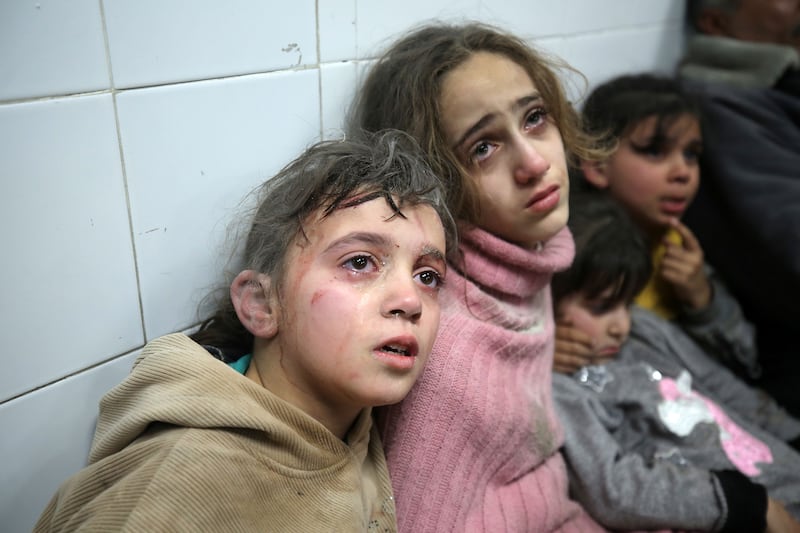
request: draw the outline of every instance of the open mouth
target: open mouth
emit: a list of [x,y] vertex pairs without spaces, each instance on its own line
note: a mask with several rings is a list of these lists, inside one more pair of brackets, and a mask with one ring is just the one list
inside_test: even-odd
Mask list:
[[374,356],[385,365],[400,372],[406,372],[416,367],[417,357],[419,351],[419,347],[416,340],[413,335],[401,335],[391,339],[386,339],[386,343],[374,349]]
[[395,344],[383,345],[382,350],[386,352],[393,353],[404,356],[412,356],[411,350],[404,346]]
[[683,212],[688,204],[684,198],[666,198],[661,200],[661,206],[664,211],[670,214],[678,214]]

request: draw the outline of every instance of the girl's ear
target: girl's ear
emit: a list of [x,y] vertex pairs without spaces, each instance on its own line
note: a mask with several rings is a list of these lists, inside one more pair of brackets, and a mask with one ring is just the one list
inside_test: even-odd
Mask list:
[[246,270],[239,273],[231,284],[230,294],[237,316],[245,328],[256,337],[265,338],[272,338],[278,333],[278,314],[279,308],[270,276],[251,270]]
[[595,187],[601,189],[608,188],[609,182],[605,170],[605,163],[597,162],[581,161],[581,168],[586,180]]

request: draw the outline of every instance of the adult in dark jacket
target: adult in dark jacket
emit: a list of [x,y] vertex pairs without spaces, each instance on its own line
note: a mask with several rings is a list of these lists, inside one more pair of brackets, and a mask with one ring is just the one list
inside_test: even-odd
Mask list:
[[756,382],[796,415],[800,414],[800,394],[795,390],[800,379],[800,354],[793,334],[800,306],[800,110],[800,2],[781,0],[688,0],[688,17],[697,33],[690,36],[678,75],[700,96],[705,117],[704,132],[703,182],[684,219],[702,243],[707,259],[739,301],[748,319],[755,324],[763,376]]

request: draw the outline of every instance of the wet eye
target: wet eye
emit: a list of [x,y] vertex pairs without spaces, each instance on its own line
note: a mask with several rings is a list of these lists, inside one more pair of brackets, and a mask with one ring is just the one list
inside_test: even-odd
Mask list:
[[362,272],[375,270],[377,268],[375,260],[370,255],[358,255],[350,258],[343,263],[342,266],[350,270],[357,272]]
[[419,281],[423,285],[427,287],[435,289],[439,289],[442,285],[443,281],[440,275],[436,272],[432,270],[425,270],[415,275],[415,279]]
[[472,162],[479,163],[489,157],[494,151],[495,146],[486,141],[479,141],[472,150],[470,156],[470,161]]
[[527,128],[533,128],[540,125],[546,120],[547,116],[547,111],[543,108],[535,108],[527,115],[525,120],[525,124]]

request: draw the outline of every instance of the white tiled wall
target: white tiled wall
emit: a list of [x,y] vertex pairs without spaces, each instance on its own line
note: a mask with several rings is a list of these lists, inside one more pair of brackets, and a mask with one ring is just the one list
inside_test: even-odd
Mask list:
[[151,338],[195,325],[197,304],[219,275],[231,250],[227,222],[240,210],[242,197],[319,137],[337,137],[360,70],[380,48],[409,27],[428,19],[476,19],[504,26],[567,60],[585,74],[590,86],[620,73],[641,70],[671,71],[681,52],[683,0],[499,0],[492,2],[453,0],[299,0],[281,3],[262,0],[4,0],[0,4],[0,310],[3,346],[0,376],[0,522],[3,532],[28,531],[59,483],[85,463],[99,397],[123,378],[142,345]]

